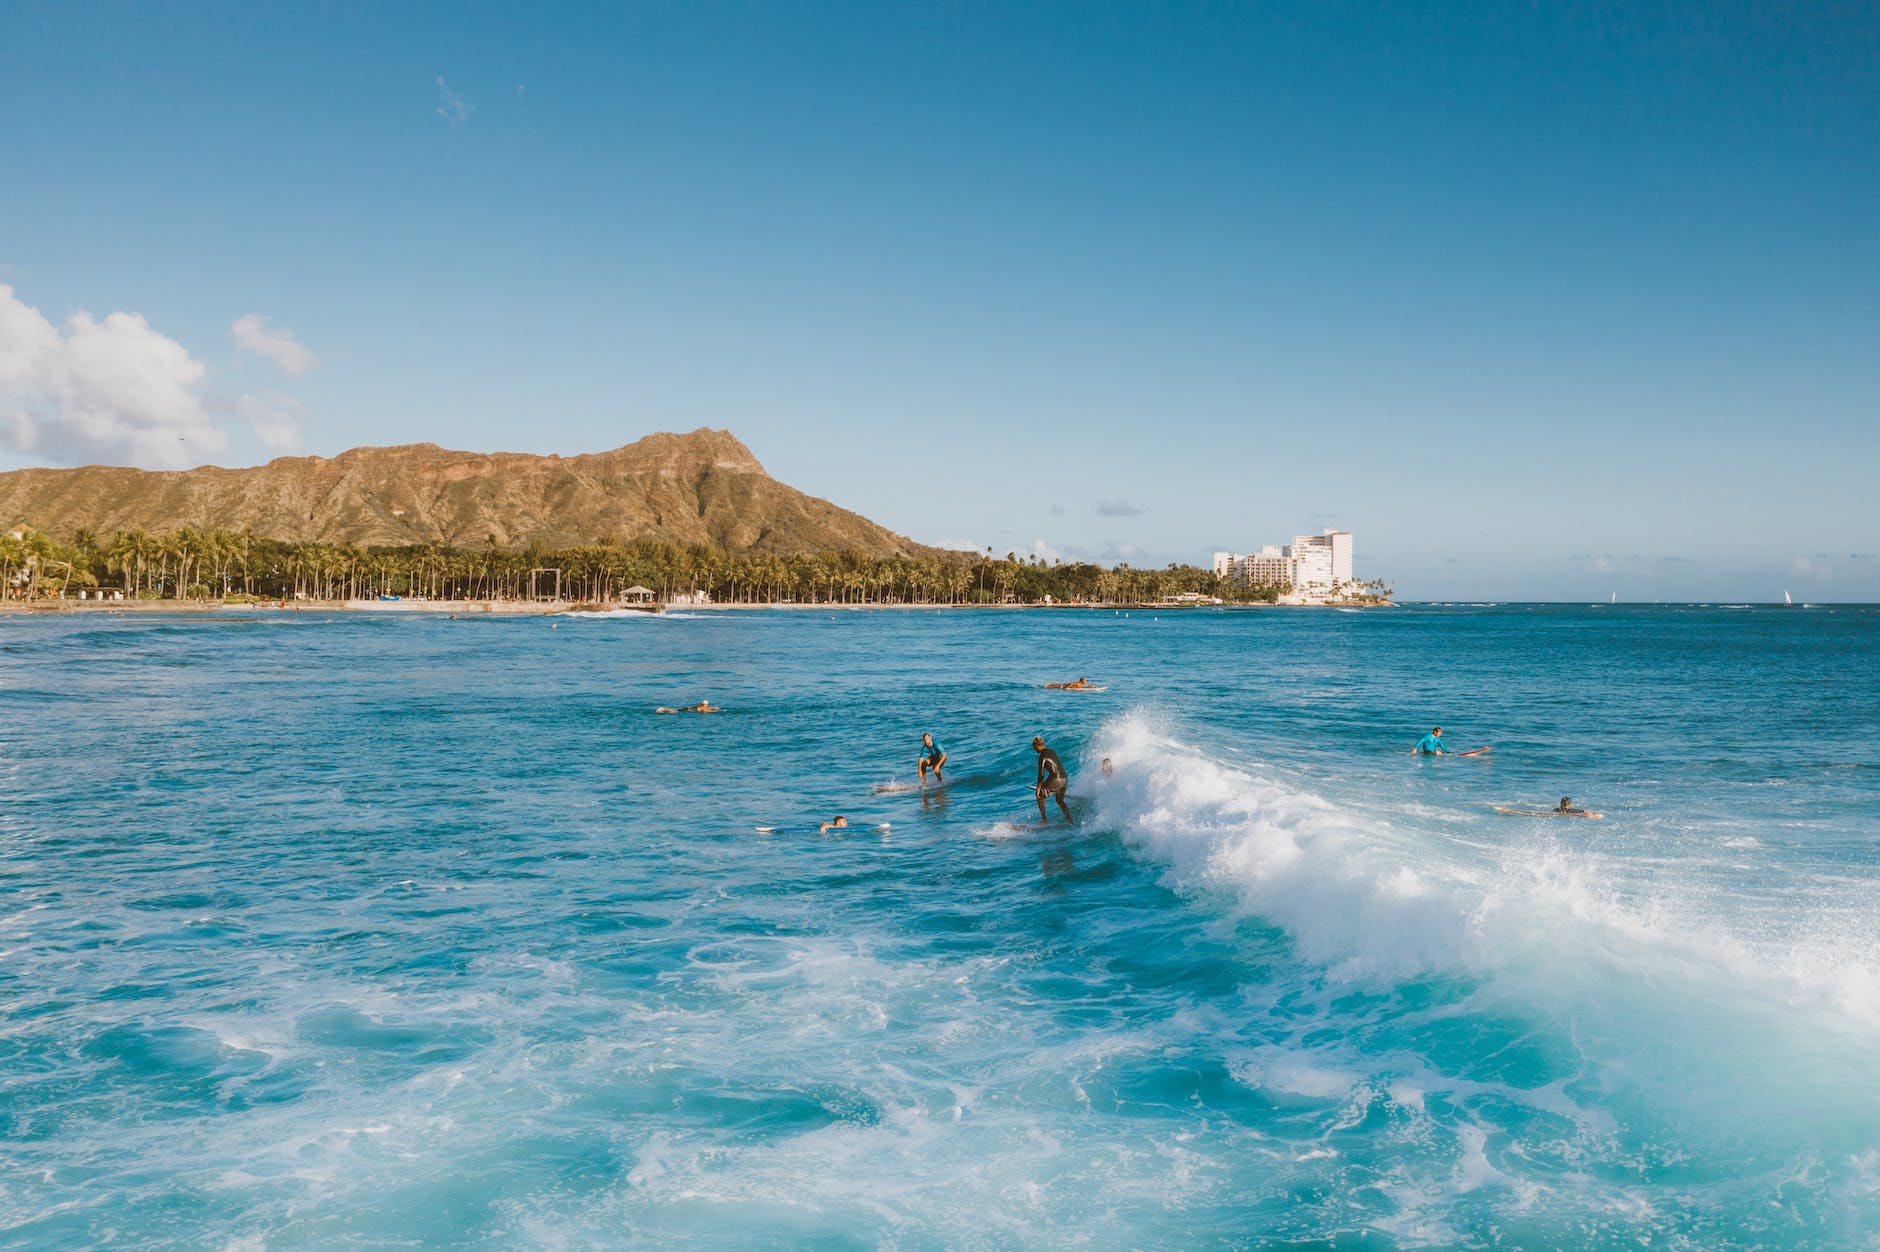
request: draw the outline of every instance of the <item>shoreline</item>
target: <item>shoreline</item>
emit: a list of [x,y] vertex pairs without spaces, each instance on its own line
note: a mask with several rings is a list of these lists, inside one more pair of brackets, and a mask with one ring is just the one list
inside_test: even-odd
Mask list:
[[0,617],[79,614],[158,614],[191,615],[220,612],[285,613],[355,613],[432,616],[555,616],[579,612],[662,613],[728,613],[754,611],[816,612],[833,611],[869,612],[888,611],[919,612],[955,611],[1186,612],[1214,609],[1241,611],[1281,609],[1377,609],[1398,607],[1393,603],[1359,605],[1238,603],[1207,604],[1103,603],[1068,604],[771,603],[692,604],[661,605],[657,610],[633,605],[597,605],[587,601],[366,601],[226,602],[184,600],[88,601],[56,600],[0,602]]

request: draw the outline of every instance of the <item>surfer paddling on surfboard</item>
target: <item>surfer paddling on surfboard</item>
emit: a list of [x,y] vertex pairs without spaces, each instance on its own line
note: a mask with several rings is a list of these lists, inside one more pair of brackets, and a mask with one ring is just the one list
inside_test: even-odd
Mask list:
[[931,733],[923,733],[920,753],[918,761],[918,772],[921,783],[925,784],[927,773],[931,769],[935,782],[940,783],[944,781],[941,774],[941,769],[947,759],[947,755],[943,748],[937,744]]
[[1035,794],[1041,817],[1041,825],[1048,825],[1047,797],[1054,797],[1068,824],[1075,825],[1065,799],[1068,783],[1068,775],[1059,755],[1047,747],[1042,737],[1034,737],[1032,744],[1038,758]]
[[1496,806],[1497,811],[1507,814],[1534,817],[1561,817],[1599,819],[1603,814],[1573,805],[1571,797],[1562,797],[1559,805],[1549,810],[1521,809],[1505,806]]
[[1478,756],[1490,751],[1492,746],[1487,746],[1467,751],[1460,752],[1450,749],[1442,739],[1442,727],[1436,726],[1430,733],[1419,740],[1411,752],[1416,755],[1454,755],[1466,757]]
[[1070,682],[1046,683],[1043,688],[1051,690],[1100,690],[1097,686],[1088,682],[1086,678],[1080,676],[1077,680]]
[[721,708],[710,705],[708,701],[702,701],[697,705],[680,708],[670,707],[659,707],[653,711],[658,714],[671,714],[685,712],[693,712],[703,714],[721,712]]

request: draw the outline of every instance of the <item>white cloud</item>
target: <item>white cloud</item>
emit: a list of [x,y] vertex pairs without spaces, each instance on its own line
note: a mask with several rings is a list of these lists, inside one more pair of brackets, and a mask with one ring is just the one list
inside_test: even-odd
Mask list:
[[[18,298],[13,288],[0,283],[0,445],[44,462],[126,464],[151,469],[172,469],[207,463],[227,451],[228,434],[218,422],[235,419],[248,423],[259,443],[273,450],[298,447],[305,410],[293,397],[271,390],[233,395],[205,393],[209,369],[180,343],[154,330],[141,315],[117,311],[97,320],[85,311],[75,312],[61,328]],[[238,343],[250,332],[268,347],[242,346],[266,355],[285,346],[313,363],[314,357],[285,333],[267,330],[258,316],[250,315],[233,324]],[[269,358],[290,374],[302,359],[285,352]]]
[[969,539],[944,539],[937,542],[934,546],[941,549],[974,553],[982,553],[985,547]]
[[317,367],[320,361],[313,352],[297,341],[292,331],[268,327],[262,314],[249,313],[237,318],[231,325],[231,332],[238,349],[260,355],[288,376],[299,376]]
[[1100,502],[1096,507],[1097,515],[1105,517],[1132,517],[1142,515],[1143,509],[1119,498],[1118,500]]
[[301,422],[306,413],[304,407],[292,397],[276,391],[265,391],[258,393],[245,393],[227,398],[217,407],[248,422],[258,441],[266,448],[277,451],[294,450],[301,445],[302,430]]
[[1833,578],[1833,570],[1831,564],[1822,558],[1820,553],[1812,560],[1806,556],[1796,555],[1790,563],[1790,571],[1792,575],[1800,577],[1814,577]]
[[12,287],[0,283],[0,414],[8,447],[66,463],[102,460],[154,468],[174,468],[202,462],[226,449],[226,435],[214,426],[198,389],[208,370],[180,344],[152,329],[141,315],[115,311],[99,321],[82,311],[72,314],[62,332],[36,309],[19,300]]
[[474,110],[471,104],[455,92],[449,88],[444,78],[440,75],[436,79],[439,101],[437,112],[453,129],[465,122]]

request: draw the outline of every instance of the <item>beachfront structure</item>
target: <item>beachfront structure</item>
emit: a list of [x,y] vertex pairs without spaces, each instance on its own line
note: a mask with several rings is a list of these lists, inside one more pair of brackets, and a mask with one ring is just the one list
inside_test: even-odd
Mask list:
[[1270,544],[1243,558],[1243,581],[1249,586],[1278,586],[1295,582],[1291,559],[1280,549]]
[[1267,545],[1250,554],[1214,552],[1214,570],[1217,575],[1250,586],[1291,586],[1303,592],[1309,589],[1328,591],[1334,586],[1342,586],[1353,582],[1352,533],[1329,529],[1318,535],[1295,535],[1292,543],[1284,548]]
[[1318,587],[1328,589],[1350,583],[1352,579],[1352,534],[1327,528],[1321,535],[1296,535],[1285,553],[1290,558],[1294,572],[1293,583],[1298,588]]
[[1214,571],[1217,576],[1235,581],[1247,586],[1283,586],[1295,582],[1292,559],[1279,547],[1268,545],[1253,553],[1245,554],[1218,552],[1214,553]]

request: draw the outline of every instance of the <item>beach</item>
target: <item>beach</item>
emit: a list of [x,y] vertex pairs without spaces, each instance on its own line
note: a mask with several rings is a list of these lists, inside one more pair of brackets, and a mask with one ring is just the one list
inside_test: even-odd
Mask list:
[[1274,609],[1367,610],[1395,608],[1391,602],[1356,604],[1332,603],[1254,603],[1225,605],[1155,602],[951,604],[893,602],[709,603],[600,603],[579,601],[366,599],[230,602],[182,599],[108,601],[104,600],[44,599],[29,601],[0,601],[0,617],[36,614],[80,613],[107,616],[129,614],[185,615],[299,612],[317,614],[360,613],[443,615],[553,616],[567,614],[643,614],[662,611],[694,613],[771,613],[869,611],[914,613],[957,612],[1068,611],[1106,613],[1229,611],[1258,611]]

